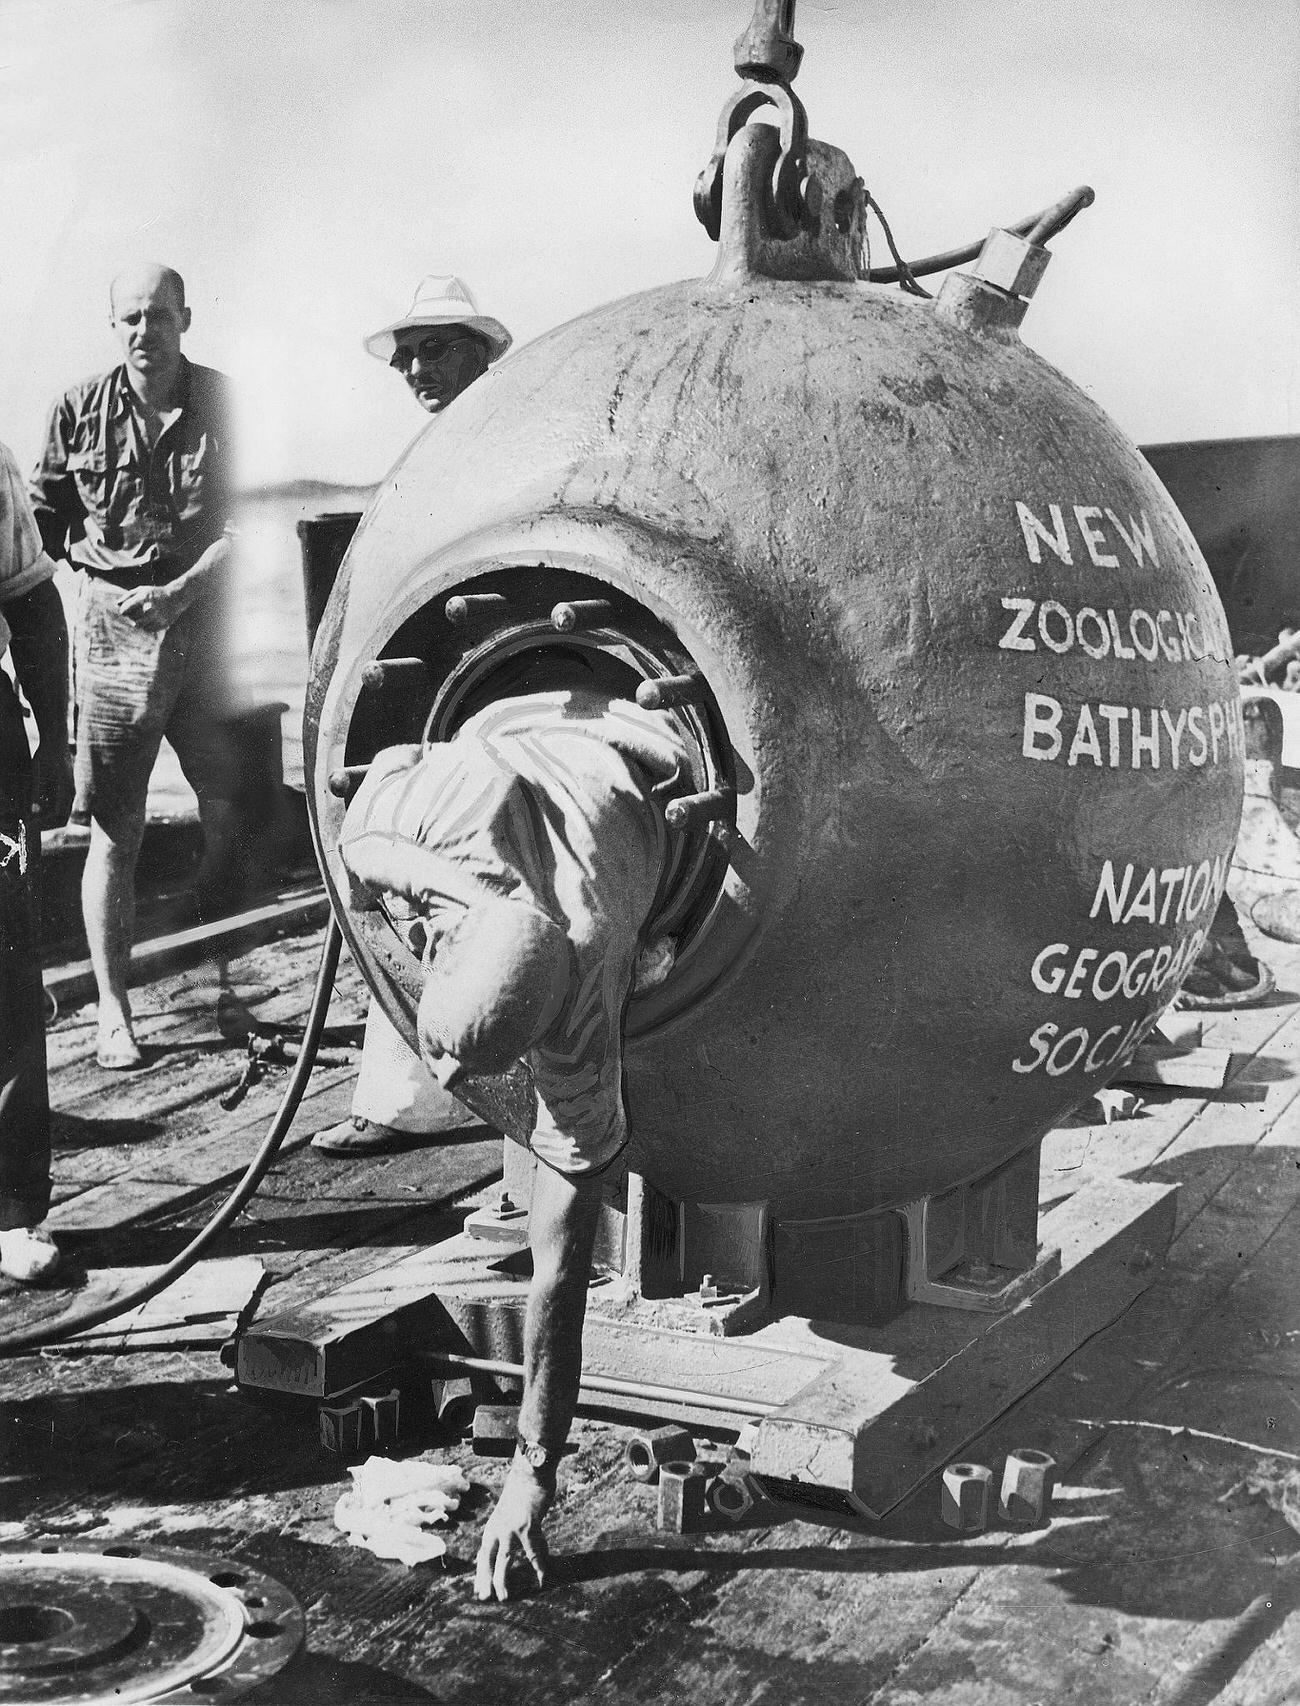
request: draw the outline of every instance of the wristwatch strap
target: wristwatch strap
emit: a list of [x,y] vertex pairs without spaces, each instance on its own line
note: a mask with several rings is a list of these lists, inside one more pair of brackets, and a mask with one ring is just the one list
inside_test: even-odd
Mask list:
[[539,1443],[530,1441],[520,1434],[517,1438],[515,1455],[527,1466],[540,1481],[553,1483],[562,1452],[550,1450]]

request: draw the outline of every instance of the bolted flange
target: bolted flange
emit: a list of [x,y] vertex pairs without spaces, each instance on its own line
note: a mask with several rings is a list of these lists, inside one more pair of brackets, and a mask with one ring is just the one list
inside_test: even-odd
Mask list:
[[95,1549],[78,1540],[76,1551],[38,1542],[0,1548],[0,1702],[45,1703],[106,1701],[171,1703],[206,1698],[236,1699],[278,1672],[300,1648],[305,1627],[301,1608],[283,1584],[235,1559],[122,1544]]

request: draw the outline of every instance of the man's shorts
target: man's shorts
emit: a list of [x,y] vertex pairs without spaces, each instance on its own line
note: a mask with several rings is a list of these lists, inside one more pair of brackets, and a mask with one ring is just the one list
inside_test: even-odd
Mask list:
[[230,689],[222,612],[219,601],[201,597],[165,631],[148,630],[116,610],[124,587],[87,573],[81,577],[75,653],[76,740],[74,817],[95,820],[113,840],[129,840],[143,828],[149,781],[164,735],[175,751],[184,775],[202,805],[236,797],[239,759],[230,732]]

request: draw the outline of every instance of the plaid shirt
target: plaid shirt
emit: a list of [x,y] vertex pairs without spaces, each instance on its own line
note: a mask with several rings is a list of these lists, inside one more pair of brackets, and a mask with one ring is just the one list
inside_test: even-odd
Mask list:
[[148,447],[124,364],[69,390],[53,405],[44,450],[30,485],[33,509],[48,553],[127,586],[164,583],[186,571],[223,532],[228,521],[230,447],[224,375],[183,360],[179,413]]
[[20,473],[13,455],[6,446],[0,443],[0,659],[8,649],[10,630],[3,616],[3,602],[24,596],[54,574],[54,565],[46,554],[24,490]]

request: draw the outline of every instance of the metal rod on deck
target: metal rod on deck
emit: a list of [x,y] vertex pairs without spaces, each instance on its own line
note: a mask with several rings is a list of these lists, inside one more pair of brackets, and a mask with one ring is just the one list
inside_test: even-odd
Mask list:
[[[758,1399],[738,1399],[671,1386],[629,1381],[610,1376],[590,1375],[583,1372],[580,1383],[581,1388],[593,1392],[660,1402],[670,1402],[726,1413],[759,1418],[777,1413],[783,1405]],[[478,1358],[454,1352],[422,1352],[419,1359],[491,1374],[522,1379],[525,1372],[522,1365],[498,1360]]]

